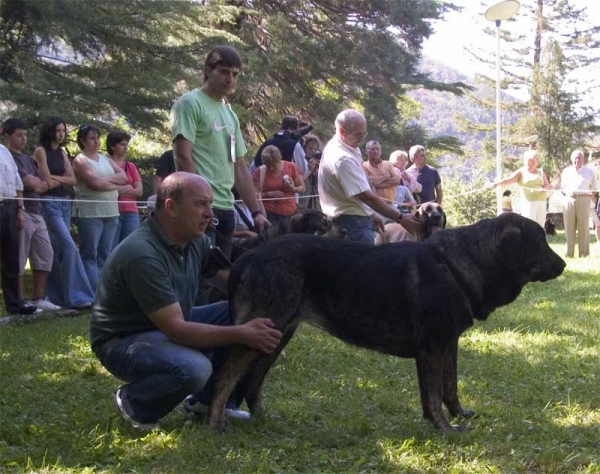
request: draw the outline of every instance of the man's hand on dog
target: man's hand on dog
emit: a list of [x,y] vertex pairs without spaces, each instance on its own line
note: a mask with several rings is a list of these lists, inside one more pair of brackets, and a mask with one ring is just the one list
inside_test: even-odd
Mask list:
[[268,220],[267,217],[262,214],[256,214],[253,219],[254,219],[254,224],[256,229],[257,228],[259,233],[268,228],[272,225],[271,224]]
[[402,219],[398,223],[402,225],[409,233],[416,234],[421,230],[421,226],[418,220],[411,214],[404,214]]
[[281,332],[274,328],[274,324],[272,320],[267,318],[257,318],[250,321],[242,326],[245,330],[245,344],[253,349],[259,350],[265,353],[270,353],[274,351],[280,343],[282,336]]
[[376,233],[377,232],[383,234],[384,230],[384,224],[385,226],[383,219],[377,214],[374,213],[371,215],[372,227]]

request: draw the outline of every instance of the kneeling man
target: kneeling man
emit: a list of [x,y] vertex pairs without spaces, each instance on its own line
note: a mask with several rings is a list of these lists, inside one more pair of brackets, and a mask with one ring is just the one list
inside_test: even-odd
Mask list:
[[[193,308],[199,282],[202,277],[225,289],[229,271],[211,263],[209,238],[203,234],[212,219],[213,192],[208,182],[196,174],[178,172],[166,177],[158,191],[155,216],[148,219],[114,250],[105,264],[98,287],[91,320],[91,348],[107,370],[126,383],[116,393],[114,399],[118,411],[137,428],[150,429],[185,399],[184,407],[189,411],[203,412],[210,401],[208,382],[219,355],[219,350],[211,363],[215,349],[241,343],[269,354],[278,346],[281,336],[270,319],[259,318],[240,326],[233,326],[226,302]],[[235,411],[234,405],[230,413],[242,415],[246,412]]]

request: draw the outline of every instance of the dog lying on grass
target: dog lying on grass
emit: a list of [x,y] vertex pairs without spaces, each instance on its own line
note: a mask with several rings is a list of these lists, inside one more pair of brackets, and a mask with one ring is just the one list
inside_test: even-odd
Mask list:
[[233,267],[229,282],[230,308],[236,324],[242,324],[255,317],[270,317],[284,336],[275,353],[267,355],[243,346],[236,346],[220,371],[215,374],[215,392],[206,420],[207,425],[218,427],[224,425],[223,408],[238,381],[238,394],[245,399],[253,416],[262,412],[261,394],[264,377],[303,320],[310,322],[345,342],[395,356],[416,359],[423,414],[435,427],[445,431],[461,431],[463,427],[451,425],[442,408],[443,403],[452,417],[469,417],[474,413],[461,407],[457,390],[457,349],[460,335],[478,320],[485,320],[494,310],[515,300],[527,282],[549,280],[557,277],[564,271],[565,263],[548,245],[542,228],[532,220],[510,213],[472,225],[438,232],[422,243],[406,242],[376,246],[303,235],[284,236],[243,255]]

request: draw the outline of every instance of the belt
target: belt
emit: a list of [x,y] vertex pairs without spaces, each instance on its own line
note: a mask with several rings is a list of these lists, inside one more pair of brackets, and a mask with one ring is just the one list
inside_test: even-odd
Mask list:
[[3,200],[0,199],[0,206],[2,206],[6,205],[7,206],[12,204],[16,205],[18,201],[9,199]]

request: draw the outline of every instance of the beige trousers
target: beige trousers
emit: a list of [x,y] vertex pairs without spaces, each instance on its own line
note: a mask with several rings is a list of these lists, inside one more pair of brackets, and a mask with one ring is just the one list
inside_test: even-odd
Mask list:
[[574,250],[576,231],[578,234],[578,251],[579,257],[584,257],[589,255],[590,232],[589,229],[590,203],[589,195],[581,195],[580,196],[566,197],[565,201],[564,222],[567,246],[566,257],[574,258]]

